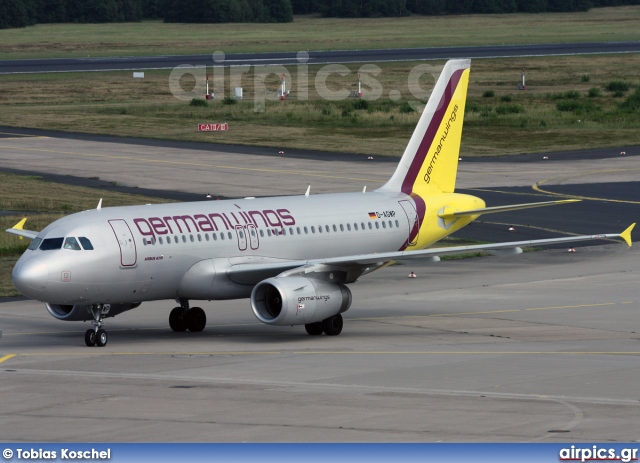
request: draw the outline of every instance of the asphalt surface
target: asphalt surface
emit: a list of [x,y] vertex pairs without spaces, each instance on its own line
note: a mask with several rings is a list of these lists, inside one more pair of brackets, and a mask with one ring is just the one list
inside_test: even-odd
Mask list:
[[[41,303],[20,298],[0,300],[0,419],[4,441],[18,442],[568,442],[639,441],[640,303],[637,287],[639,248],[618,243],[577,248],[577,253],[556,249],[511,256],[392,266],[366,276],[351,286],[354,298],[340,337],[309,337],[301,327],[269,327],[254,319],[247,300],[199,303],[207,311],[208,325],[202,333],[174,333],[166,322],[174,301],[150,302],[107,321],[109,344],[103,348],[85,348],[82,335],[89,325],[53,320]],[[311,180],[312,194],[328,191],[360,191],[364,182],[372,189],[388,178],[398,160],[315,152],[287,152],[285,157],[268,149],[147,141],[1,128],[0,161],[4,171],[39,174],[52,183],[82,184],[100,190],[115,189],[182,200],[203,199],[205,192],[231,197],[247,195],[302,194]],[[637,149],[628,146],[625,156],[617,149],[549,155],[459,162],[458,190],[483,197],[489,205],[543,201],[569,194],[587,198],[581,203],[488,216],[466,228],[474,238],[489,241],[515,240],[570,233],[620,232],[640,214]],[[411,270],[418,278],[406,278]]]
[[171,69],[184,64],[195,66],[240,66],[245,65],[260,66],[275,65],[318,64],[401,61],[440,60],[455,58],[505,58],[510,57],[629,53],[640,53],[640,41],[633,42],[611,42],[555,44],[505,45],[423,48],[371,50],[355,50],[267,53],[228,54],[214,63],[213,53],[197,55],[129,57],[9,60],[0,60],[0,74],[59,72],[76,72],[97,71]]

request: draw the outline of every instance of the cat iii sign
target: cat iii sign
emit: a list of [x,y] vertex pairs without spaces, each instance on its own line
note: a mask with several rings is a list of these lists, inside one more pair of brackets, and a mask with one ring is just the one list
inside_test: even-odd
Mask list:
[[201,132],[228,131],[228,123],[211,123],[209,124],[198,124],[198,131]]

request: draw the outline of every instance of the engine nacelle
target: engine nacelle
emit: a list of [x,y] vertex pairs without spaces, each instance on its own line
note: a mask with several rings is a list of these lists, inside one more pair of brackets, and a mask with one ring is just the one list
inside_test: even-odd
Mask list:
[[251,304],[254,314],[261,322],[272,325],[296,325],[314,323],[346,311],[350,307],[352,299],[351,291],[344,285],[300,276],[290,276],[292,277],[270,278],[257,284],[254,288],[251,295]]
[[[51,315],[57,319],[67,321],[79,321],[94,320],[88,305],[65,305],[45,303],[46,308]],[[105,314],[103,309],[104,318],[113,317],[124,312],[138,307],[141,303],[129,303],[125,304],[110,304],[109,311]]]

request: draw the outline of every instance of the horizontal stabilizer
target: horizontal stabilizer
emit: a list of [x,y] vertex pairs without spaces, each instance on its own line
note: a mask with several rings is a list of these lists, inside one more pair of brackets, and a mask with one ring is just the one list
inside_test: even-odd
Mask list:
[[541,207],[570,203],[581,201],[577,199],[568,199],[566,200],[548,201],[544,202],[530,203],[511,205],[490,207],[463,211],[452,211],[451,208],[446,208],[437,216],[443,219],[454,219],[466,216],[473,216],[494,213]]
[[24,225],[27,219],[26,217],[19,222],[11,228],[6,230],[6,232],[23,237],[30,239],[34,239],[37,236],[38,232],[28,230],[24,230]]

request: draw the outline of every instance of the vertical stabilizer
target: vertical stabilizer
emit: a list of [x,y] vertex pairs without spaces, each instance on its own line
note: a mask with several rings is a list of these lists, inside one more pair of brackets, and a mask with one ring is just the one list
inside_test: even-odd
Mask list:
[[430,190],[443,193],[453,193],[455,187],[470,66],[470,59],[449,60],[445,65],[395,172],[391,178],[380,190],[403,192],[407,194]]

